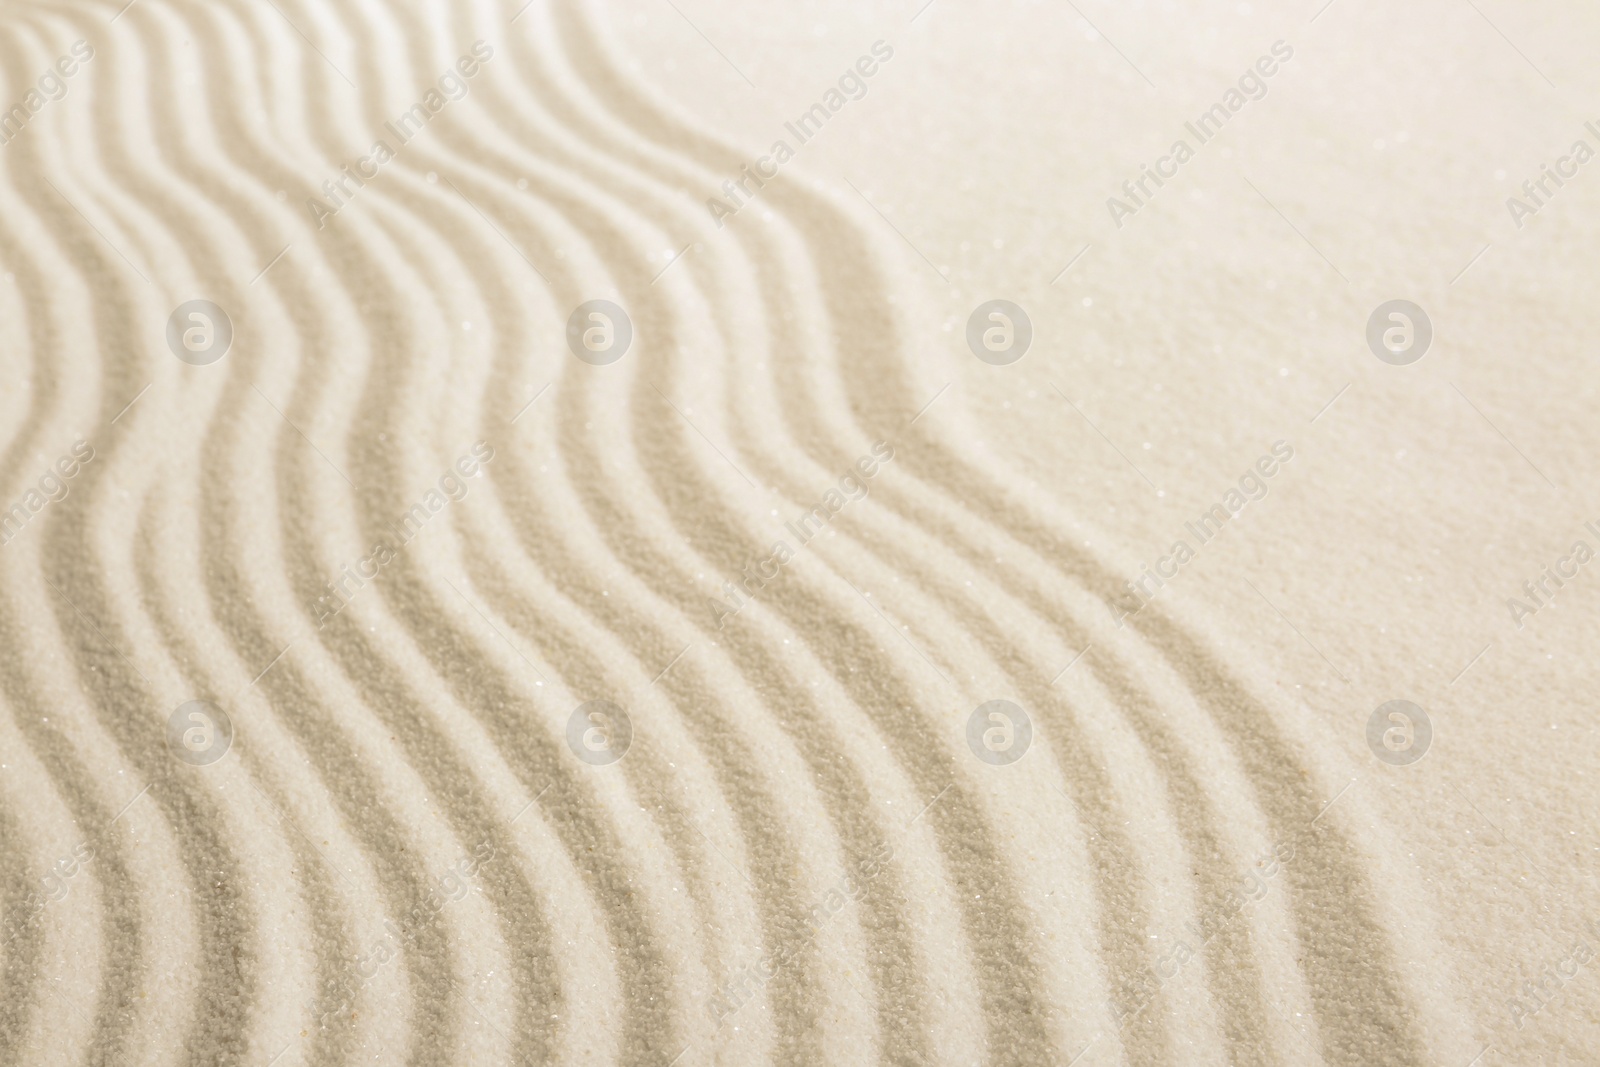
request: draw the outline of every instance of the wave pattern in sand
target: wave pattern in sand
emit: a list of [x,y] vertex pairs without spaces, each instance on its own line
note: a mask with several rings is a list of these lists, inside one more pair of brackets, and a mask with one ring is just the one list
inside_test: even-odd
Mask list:
[[[6,100],[22,100],[63,55],[78,68],[2,149],[0,240],[7,254],[4,497],[26,509],[1,552],[0,1063],[893,1063],[1426,1062],[1444,1012],[1402,978],[1372,869],[1326,809],[1341,781],[1308,760],[1251,678],[1189,618],[1152,607],[1116,647],[1094,641],[1122,579],[1083,543],[1081,519],[961,447],[967,416],[921,369],[904,309],[916,301],[903,250],[854,203],[798,177],[764,187],[759,212],[711,241],[699,191],[744,165],[740,151],[633,80],[592,13],[572,6],[136,2],[12,7],[0,29]],[[966,742],[972,709],[1001,698],[1025,710],[1032,739],[1022,761],[986,762]],[[572,310],[595,299],[625,307],[632,336],[619,360],[576,359],[565,344]],[[232,325],[220,359],[204,306],[188,359],[168,342],[168,313],[190,299],[212,301]]]

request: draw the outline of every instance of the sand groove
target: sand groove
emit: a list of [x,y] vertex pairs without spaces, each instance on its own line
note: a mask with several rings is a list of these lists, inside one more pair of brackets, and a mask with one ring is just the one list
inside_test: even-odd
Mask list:
[[[11,11],[0,34],[0,67],[31,72],[76,38],[96,41],[92,73],[0,155],[0,246],[27,320],[8,327],[28,400],[6,424],[0,497],[14,500],[74,437],[92,441],[97,457],[0,555],[0,729],[18,784],[0,789],[0,1063],[142,1064],[960,1062],[1087,1063],[1425,1063],[1431,1026],[1400,976],[1367,870],[1335,820],[1313,822],[1338,784],[1275,724],[1268,698],[1182,608],[1146,610],[1123,645],[1095,648],[1066,686],[1050,677],[1099,634],[1118,573],[1083,542],[1082,521],[1005,469],[980,468],[957,444],[971,420],[955,394],[937,420],[912,420],[931,394],[905,255],[851,202],[798,179],[764,191],[772,222],[709,238],[696,190],[739,168],[741,152],[629,75],[597,13],[569,3],[435,5],[144,2]],[[320,228],[299,202],[478,39],[495,49],[469,90]],[[731,621],[707,609],[722,587],[879,440],[894,450],[867,496]],[[1166,943],[1213,908],[1266,846],[1293,837],[1301,850],[1260,912],[1222,926],[1151,1004],[1117,1019]],[[966,714],[997,695],[1029,708],[1038,751],[1000,778],[965,749]],[[166,352],[161,327],[171,306],[200,293],[230,311],[236,341],[221,363],[191,368]],[[600,293],[629,309],[635,344],[621,363],[594,368],[565,354],[566,315]],[[227,757],[201,768],[173,759],[166,718],[191,698],[222,704],[237,731]],[[588,766],[567,745],[571,709],[599,697],[628,707],[633,745],[616,765]],[[413,540],[395,526],[480,441],[494,454]],[[315,606],[345,566],[384,544],[394,556],[328,619]],[[42,868],[83,839],[94,851],[57,901],[33,907]],[[702,245],[666,275],[658,254],[689,233]],[[855,899],[820,922],[817,907],[849,879]]]

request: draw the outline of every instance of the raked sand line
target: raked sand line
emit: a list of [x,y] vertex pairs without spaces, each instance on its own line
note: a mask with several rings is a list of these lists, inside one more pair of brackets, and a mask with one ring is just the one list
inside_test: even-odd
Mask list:
[[[233,986],[236,991],[238,986],[232,982],[218,982],[219,989],[228,989]],[[122,944],[136,944],[136,941],[131,941],[125,937],[122,938]]]
[[[1392,992],[1392,990],[1380,990],[1376,999],[1388,1006],[1397,1002],[1393,997],[1384,1002],[1384,995]],[[1375,1030],[1384,1031],[1388,1029],[1384,1024],[1383,1014],[1379,1014],[1376,1018]],[[1373,989],[1372,984],[1359,981],[1355,984],[1360,988]],[[1395,1051],[1403,1059],[1406,1055],[1406,1049],[1402,1048]],[[1341,993],[1348,992],[1341,989]]]
[[[0,908],[3,969],[0,980],[0,1059],[16,1061],[29,1024],[29,1011],[39,980],[39,958],[44,944],[43,909],[34,907],[45,891],[38,878],[37,858],[48,853],[48,841],[31,839],[24,815],[7,810],[0,811],[0,849],[4,850]],[[32,315],[27,324],[32,360],[29,377],[35,384],[31,401],[19,422],[6,428],[7,439],[0,467],[6,474],[4,492],[6,500],[17,499],[46,427],[58,396],[53,375],[44,372],[44,353],[50,350],[51,331],[39,315]],[[8,267],[32,306],[45,307],[45,287],[40,283],[42,272],[29,269],[32,257],[8,258]],[[25,46],[13,32],[0,37],[8,71],[28,70],[41,50]],[[0,240],[8,250],[27,248],[13,212],[0,214]],[[21,621],[14,616],[15,605],[9,596],[0,611],[0,632],[16,633]],[[48,762],[37,757],[31,749],[27,753],[53,783],[58,777]],[[9,99],[16,86],[9,77],[4,89]],[[15,553],[0,566],[16,567]],[[15,723],[19,732],[29,729],[29,722]],[[7,650],[21,648],[20,644],[7,641]],[[15,715],[7,705],[8,718]]]
[[[697,616],[702,616],[701,611],[695,611],[699,607],[698,603],[686,603],[684,612],[692,617]],[[672,592],[680,598],[680,603],[683,603],[682,596],[682,584],[678,584]],[[602,526],[616,525],[616,523],[610,522],[614,518],[612,514],[605,518],[609,522],[602,523]],[[669,426],[669,430],[678,430],[678,426]],[[639,568],[645,571],[653,571],[654,568]],[[655,405],[662,411],[667,411],[663,406]],[[573,421],[578,422],[579,418],[574,418]],[[675,418],[675,416],[670,416],[670,418]]]
[[[728,541],[733,542],[733,544],[745,544],[749,544],[749,536],[741,537],[728,537]],[[841,669],[837,671],[840,677],[847,677],[852,674],[851,670]],[[926,760],[915,760],[911,763],[919,763],[923,766],[930,766],[930,761]],[[939,792],[939,787],[942,787],[943,782],[939,782],[939,784],[934,786],[930,791],[930,793],[934,793]],[[1025,1024],[1021,1026],[1022,1032],[1026,1032],[1027,1028]],[[960,806],[960,800],[957,800],[957,806]],[[936,767],[936,762],[932,764]],[[866,635],[862,635],[862,637],[866,637]]]
[[[594,593],[594,590],[590,590],[590,598],[592,598],[592,593]],[[600,601],[600,603],[605,603],[605,601]],[[538,535],[542,537],[542,533]],[[559,567],[554,569],[560,569]],[[664,645],[661,647],[664,648]]]
[[[231,944],[225,939],[215,939],[216,950],[223,953],[228,957],[237,958],[241,951],[254,951],[257,947],[246,942],[245,937],[242,933],[236,942]],[[212,983],[211,988],[216,991],[213,995],[226,996],[228,987],[232,983],[225,981],[218,983]],[[224,1019],[222,1025],[228,1025],[228,1020]],[[206,1035],[202,1034],[200,1040],[204,1041]],[[202,987],[206,984],[202,982]]]
[[[84,1062],[346,1063],[377,1050],[389,1062],[814,1062],[854,1057],[921,1063],[952,1054],[941,1025],[991,1062],[1066,1062],[1093,1036],[1107,1062],[1169,1062],[1197,1049],[1232,1062],[1283,1062],[1307,1048],[1271,1018],[1263,973],[1297,973],[1328,1062],[1423,1062],[1418,1025],[1363,873],[1332,821],[1317,827],[1284,882],[1295,945],[1241,921],[1206,943],[1195,980],[1111,1035],[1101,1000],[1122,995],[1157,959],[1148,937],[1224,892],[1251,859],[1212,782],[1221,745],[1228,796],[1276,838],[1310,825],[1326,797],[1234,670],[1163,608],[1139,617],[1128,646],[1086,658],[1079,689],[1055,689],[1052,656],[1090,641],[1089,604],[1115,577],[1003,471],[976,471],[929,422],[905,425],[922,404],[910,327],[882,311],[909,284],[859,213],[797,183],[764,194],[777,225],[704,250],[660,285],[648,249],[696,224],[682,180],[737,167],[737,153],[665,112],[626,78],[587,12],[535,3],[458,120],[419,142],[326,231],[270,192],[302,185],[304,156],[335,160],[439,68],[440,41],[499,32],[510,12],[491,7],[411,17],[356,2],[284,14],[314,32],[385,42],[355,54],[356,105],[306,108],[286,144],[259,97],[265,71],[292,71],[314,100],[351,98],[271,12],[181,4],[134,8],[96,59],[93,107],[54,115],[6,153],[9,244],[37,230],[48,242],[10,267],[34,299],[35,403],[5,453],[17,475],[73,421],[107,428],[131,395],[156,382],[73,487],[5,556],[6,714],[80,827],[109,823],[108,772],[151,783],[135,836],[110,839],[92,867],[101,944],[98,989],[49,989],[46,928],[0,948],[0,1058],[39,1056],[56,995],[85,1014]],[[1083,862],[1061,873],[1084,912],[1045,918],[1039,827],[1008,828],[1002,803],[947,729],[951,711],[998,688],[1033,709],[1042,754],[1023,780],[1065,809]],[[852,516],[726,629],[707,612],[704,576],[738,573],[773,507],[799,512],[865,441],[893,435],[896,460]],[[465,440],[496,441],[485,476],[345,610],[319,628],[311,605],[352,549],[378,541]],[[629,363],[608,370],[545,355],[550,393],[515,430],[533,340],[557,336],[564,310],[597,291],[620,292],[639,328]],[[221,367],[176,370],[138,331],[171,278],[218,298],[245,328]],[[384,917],[406,916],[481,837],[505,846],[471,878],[477,894],[398,937],[394,961],[352,986],[349,969]],[[178,694],[233,700],[237,749],[217,768],[174,767],[161,727]],[[627,760],[600,773],[573,760],[561,732],[570,702],[600,695],[629,700],[637,732]],[[98,389],[70,388],[48,360],[56,316],[79,314],[99,343]],[[840,870],[892,839],[897,851],[837,922],[815,932],[807,919]],[[0,811],[0,915],[16,910],[37,823]],[[749,961],[783,951],[785,962],[720,1029],[711,1004]],[[449,342],[464,306],[496,342],[488,365],[457,365]],[[176,67],[184,34],[203,44],[206,120],[196,123]],[[1080,931],[1096,973],[1064,972],[1037,934]],[[850,586],[871,588],[891,614],[915,619],[915,651],[885,634],[885,618]],[[240,261],[264,262],[287,240],[298,267],[246,285]],[[42,720],[65,676],[80,694],[71,731]],[[93,305],[75,312],[51,295],[62,263]],[[706,428],[765,489],[749,492],[699,435]],[[12,70],[31,70],[42,51],[9,36],[0,45]],[[971,975],[970,1005],[941,1008],[953,972]],[[38,179],[75,162],[70,206]],[[175,952],[187,974],[151,1002],[136,991],[159,985]],[[539,265],[541,292],[502,243],[507,236]],[[153,887],[184,884],[179,911],[159,910]],[[98,9],[67,18],[72,33],[103,33]],[[673,398],[716,402],[690,425]]]
[[[79,647],[112,658],[100,641],[46,582],[31,574],[8,583],[9,596],[2,624],[7,632],[6,686],[14,706],[29,709],[13,719],[56,784],[80,828],[104,827],[113,817],[113,802],[98,789],[106,769],[84,765],[82,751],[60,732],[82,709],[81,702],[64,703],[53,699],[51,680],[37,676],[37,664],[67,663]],[[46,277],[53,292],[75,275],[90,281],[104,274],[107,265],[81,240],[74,223],[60,216],[69,209],[48,199],[55,194],[28,177],[29,164],[36,158],[32,144],[10,146],[7,159],[15,183],[26,189],[31,209],[26,224],[45,244],[13,242],[14,249],[30,248],[71,261],[50,272],[34,268],[31,257],[13,259],[23,290],[40,294],[29,324],[36,338],[54,332],[45,324],[55,311],[46,294]],[[115,838],[97,853],[95,873],[102,902],[102,989],[114,991],[136,972],[143,932],[127,855]],[[103,1055],[115,1055],[131,1022],[110,996],[97,997],[92,990],[82,1009],[95,1017],[93,1041]],[[26,989],[19,991],[18,1008],[39,1022],[29,1024],[30,1037],[47,1034],[50,1028],[40,1025],[48,1014],[62,1012],[63,1005],[47,1002],[47,973],[34,969]],[[28,533],[35,538],[23,558],[18,545],[11,545],[6,564],[14,573],[48,542],[49,530],[63,519],[60,503]],[[46,398],[55,394],[53,367],[41,365],[35,375]],[[57,627],[75,637],[71,648],[42,637]],[[49,343],[34,350],[44,358],[61,347]],[[33,709],[56,708],[55,725]],[[31,56],[12,68],[21,70],[33,65]],[[78,486],[80,503],[85,487]],[[55,237],[70,232],[71,239]]]
[[[447,802],[458,841],[470,845],[473,833],[490,833],[503,838],[505,815],[498,821],[456,784],[471,777],[468,767],[430,767],[450,748],[447,737],[426,725],[426,714],[415,704],[386,718],[390,730],[405,740],[406,761],[425,770],[432,795]],[[517,963],[523,994],[519,1001],[526,1016],[512,1027],[521,1035],[524,1055],[547,1055],[543,1039],[552,1007],[559,1008],[553,989],[545,988],[541,996],[534,972],[539,945],[550,943],[540,929],[537,907],[524,880],[506,881],[514,869],[502,863],[486,875],[486,881],[508,917],[525,916],[510,928],[511,940],[528,952]],[[412,1017],[417,1044],[412,1053],[422,1063],[449,1059],[455,1029],[471,1024],[470,1009],[462,1003],[446,970],[428,975],[416,975],[412,997],[418,1009]],[[345,674],[372,699],[381,691],[393,702],[393,689],[387,682],[377,691],[371,687],[383,675],[371,666],[381,658],[357,639],[347,642],[339,632],[358,625],[353,620],[382,607],[375,598],[357,615],[333,624],[321,638],[345,664]],[[328,560],[337,558],[337,552],[315,551],[308,545],[290,555],[325,561],[306,569],[302,588],[313,588],[329,570]],[[397,893],[397,913],[426,891],[429,875],[418,869]],[[308,466],[298,440],[280,440],[285,466],[295,466],[314,482],[319,475]],[[297,674],[292,668],[267,683],[280,688],[279,696],[293,694]],[[234,540],[221,536],[214,547],[220,561],[233,554]],[[405,957],[436,955],[425,945],[410,946]],[[236,405],[242,412],[254,398],[240,391]],[[288,416],[294,422],[306,417],[300,405],[293,405]],[[438,1005],[445,1013],[429,1022],[427,1005]],[[349,267],[359,273],[373,271],[356,258]],[[387,851],[405,836],[396,830],[390,834]],[[297,607],[308,604],[315,598],[303,595],[293,599]],[[228,566],[243,569],[245,560],[227,559]],[[220,490],[226,471],[219,465],[217,483]],[[238,627],[243,632],[251,621],[240,617]],[[360,468],[352,465],[353,476],[365,479]],[[257,650],[268,646],[259,640],[253,642]],[[309,489],[291,489],[296,495]],[[330,768],[336,781],[341,776]]]
[[[49,843],[54,836],[41,827],[33,833],[17,796],[0,796],[0,870],[4,876],[0,883],[0,1018],[0,1055],[12,1063],[21,1059],[18,1050],[25,1039],[33,975],[38,974],[47,934],[44,922],[50,903],[58,898],[45,884],[41,871],[49,869]],[[31,760],[31,752],[13,750],[9,723],[5,724],[7,761],[12,781],[23,778],[15,769],[20,760]],[[41,767],[36,777],[44,777]]]

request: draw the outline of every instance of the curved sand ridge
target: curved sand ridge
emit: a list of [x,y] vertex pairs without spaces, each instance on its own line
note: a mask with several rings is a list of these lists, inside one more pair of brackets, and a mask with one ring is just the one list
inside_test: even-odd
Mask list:
[[[1456,1020],[1401,976],[1372,856],[1323,811],[1342,783],[1308,759],[1239,660],[1203,639],[1204,623],[1162,603],[1141,612],[1126,643],[1093,648],[1061,683],[1050,679],[1101,630],[1119,575],[1081,546],[1083,522],[952,446],[966,421],[955,394],[932,420],[914,418],[939,387],[918,375],[901,253],[851,205],[791,175],[762,191],[761,210],[662,275],[658,251],[706,227],[694,189],[715,188],[742,155],[632,81],[588,12],[568,5],[476,6],[403,15],[382,7],[144,3],[121,14],[103,5],[23,12],[0,37],[8,71],[35,72],[80,37],[97,51],[66,97],[6,147],[1,224],[32,388],[8,410],[5,499],[14,499],[77,437],[97,454],[4,551],[0,904],[13,932],[0,952],[0,1063],[990,1062],[1424,1063]],[[358,152],[478,39],[494,48],[469,90],[319,230],[292,193]],[[880,440],[893,449],[861,500],[720,628],[708,602]],[[314,607],[344,566],[400,539],[394,525],[478,441],[494,458],[329,619]],[[199,293],[230,311],[236,337],[221,363],[186,367],[162,343],[167,311]],[[1037,750],[1011,768],[981,764],[964,744],[967,715],[996,696],[1027,708]],[[599,295],[626,306],[636,335],[624,360],[594,368],[564,352],[568,313]],[[237,732],[227,757],[202,768],[172,758],[167,717],[191,698],[221,704]],[[567,745],[571,710],[598,697],[626,707],[634,734],[623,760],[594,767]],[[1257,906],[1218,910],[1253,869],[1264,888]],[[300,34],[357,43],[335,69]],[[39,908],[30,896],[50,869],[62,894]],[[65,877],[59,861],[85,842],[93,854]]]

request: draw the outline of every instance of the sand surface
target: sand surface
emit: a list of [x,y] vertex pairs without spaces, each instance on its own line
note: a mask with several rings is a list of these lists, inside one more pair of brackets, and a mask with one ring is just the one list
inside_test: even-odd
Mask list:
[[1080,1064],[1592,1064],[1600,1061],[1600,865],[1592,822],[1600,594],[1597,394],[1600,14],[1573,3],[813,3],[285,0],[113,0],[0,6],[0,1064]]

